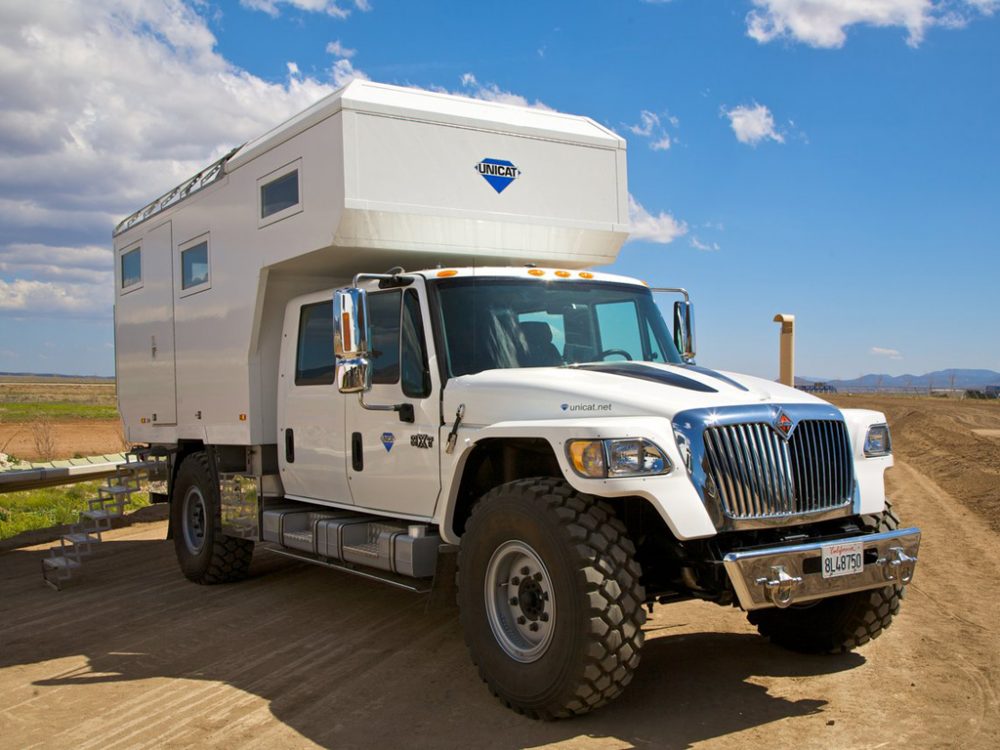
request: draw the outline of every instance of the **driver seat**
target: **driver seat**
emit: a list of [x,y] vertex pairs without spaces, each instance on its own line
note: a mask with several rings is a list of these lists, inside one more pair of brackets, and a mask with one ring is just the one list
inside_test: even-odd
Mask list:
[[558,350],[552,342],[553,335],[551,328],[547,323],[540,321],[524,321],[519,324],[527,345],[527,353],[524,364],[530,367],[553,366],[560,366],[564,364],[563,359]]

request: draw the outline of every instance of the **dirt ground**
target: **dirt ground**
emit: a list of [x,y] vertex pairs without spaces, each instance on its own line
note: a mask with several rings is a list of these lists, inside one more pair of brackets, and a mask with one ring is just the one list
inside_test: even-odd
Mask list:
[[[62,422],[53,421],[48,424],[53,440],[53,457],[60,459],[82,456],[102,455],[121,452],[125,446],[120,420],[78,420]],[[30,423],[15,423],[0,423],[0,451],[26,461],[42,461],[47,459],[39,454],[33,432],[34,426]]]
[[[696,602],[657,607],[649,621],[642,665],[623,698],[592,715],[556,723],[531,722],[502,708],[478,680],[461,639],[454,606],[260,552],[255,557],[250,580],[231,586],[201,587],[188,583],[178,572],[162,521],[118,529],[90,563],[82,585],[56,593],[43,586],[38,572],[44,546],[0,553],[0,745],[17,748],[59,746],[86,748],[182,747],[581,748],[997,748],[1000,744],[1000,600],[996,575],[1000,565],[998,537],[965,502],[980,485],[980,475],[999,468],[990,446],[962,432],[1000,429],[1000,411],[965,410],[963,403],[881,401],[896,431],[897,467],[890,472],[890,491],[905,521],[924,529],[919,566],[900,615],[886,635],[850,655],[811,658],[786,652],[758,637],[739,611]],[[980,496],[997,504],[996,479]]]

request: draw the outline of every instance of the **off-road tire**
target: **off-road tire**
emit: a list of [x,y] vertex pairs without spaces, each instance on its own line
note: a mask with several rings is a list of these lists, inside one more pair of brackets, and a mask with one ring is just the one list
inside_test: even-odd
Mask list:
[[[768,609],[749,612],[747,616],[750,623],[756,626],[760,634],[776,644],[800,653],[843,653],[851,651],[880,636],[891,624],[894,616],[898,614],[905,589],[901,586],[894,585],[825,599],[814,603],[782,609]],[[900,521],[888,500],[883,514],[861,517],[866,530],[882,532],[899,529]]]
[[[635,560],[635,547],[609,504],[573,490],[564,480],[555,478],[529,478],[502,485],[485,494],[473,509],[460,545],[457,578],[460,618],[467,644],[480,675],[493,694],[508,707],[531,718],[549,720],[587,713],[618,697],[631,680],[640,659],[645,618],[640,566]],[[502,648],[489,623],[484,585],[493,553],[512,540],[528,545],[538,554],[549,573],[555,605],[552,636],[544,652],[531,663],[518,662]]]
[[[254,545],[253,541],[228,536],[222,533],[218,486],[207,455],[203,451],[188,455],[182,462],[174,483],[170,507],[174,546],[181,570],[190,581],[205,585],[235,582],[246,577],[251,561]],[[183,500],[190,487],[196,487],[201,493],[207,507],[204,543],[197,555],[189,549],[184,539]]]

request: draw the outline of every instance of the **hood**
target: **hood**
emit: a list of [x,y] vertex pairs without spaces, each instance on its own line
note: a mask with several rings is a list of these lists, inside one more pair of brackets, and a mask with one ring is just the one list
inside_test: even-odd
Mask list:
[[593,417],[661,416],[669,418],[686,409],[758,404],[770,402],[824,404],[822,400],[804,392],[770,381],[736,373],[716,371],[692,365],[676,365],[642,362],[605,362],[574,366],[491,370],[450,379],[444,393],[445,415],[452,414],[460,403],[466,404],[466,424],[486,425],[504,421]]

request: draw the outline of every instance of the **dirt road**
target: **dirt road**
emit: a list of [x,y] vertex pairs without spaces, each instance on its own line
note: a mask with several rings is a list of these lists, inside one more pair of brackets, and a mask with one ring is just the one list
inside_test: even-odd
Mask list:
[[232,586],[198,588],[178,573],[163,522],[121,528],[91,564],[85,584],[56,594],[42,586],[38,572],[40,547],[0,554],[0,743],[5,747],[59,746],[84,748],[187,747],[573,748],[814,748],[937,747],[994,748],[1000,746],[1000,617],[998,536],[976,514],[927,477],[927,465],[906,459],[891,472],[890,490],[905,520],[924,528],[921,560],[900,616],[885,636],[849,656],[807,657],[784,652],[758,637],[738,611],[695,602],[657,608],[647,627],[647,642],[640,671],[622,699],[593,715],[545,725],[513,715],[491,698],[471,667],[451,605],[429,606],[425,599],[263,553],[256,555],[251,580]]

